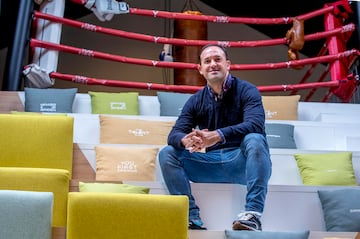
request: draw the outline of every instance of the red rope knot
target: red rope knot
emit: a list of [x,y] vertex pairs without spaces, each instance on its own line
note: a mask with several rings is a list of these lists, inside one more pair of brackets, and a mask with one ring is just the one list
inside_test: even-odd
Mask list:
[[230,45],[229,41],[218,41],[217,44],[221,46],[227,48],[225,47],[230,47]]
[[147,89],[150,90],[151,90],[152,84],[153,83],[147,83]]
[[85,23],[81,25],[81,28],[87,30],[91,31],[96,32],[97,28],[97,26],[92,24],[86,23]]
[[355,30],[355,24],[351,23],[351,24],[344,25],[342,28],[342,33],[349,32],[351,32]]
[[229,17],[225,16],[216,16],[214,20],[214,22],[221,23],[229,23]]
[[76,83],[87,84],[87,77],[78,75],[75,75],[72,79],[72,81]]
[[153,17],[155,17],[156,18],[159,12],[160,11],[153,10],[155,11],[151,11],[153,12]]
[[82,50],[78,53],[81,55],[87,56],[94,57],[94,55],[95,55],[93,50],[84,49],[80,49]]
[[154,43],[157,43],[160,37],[158,37],[154,36]]
[[283,19],[285,24],[288,24],[290,19],[289,17],[284,17]]

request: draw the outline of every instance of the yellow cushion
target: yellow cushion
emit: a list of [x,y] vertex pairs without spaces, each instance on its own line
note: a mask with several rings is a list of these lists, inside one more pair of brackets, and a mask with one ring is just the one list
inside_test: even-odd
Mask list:
[[159,148],[155,147],[127,147],[103,145],[95,145],[96,159],[96,180],[99,181],[154,181],[155,179],[156,161]]
[[271,120],[298,120],[298,104],[300,99],[300,95],[292,95],[290,96],[262,96],[262,100],[264,107],[265,111],[266,119]]
[[127,239],[188,239],[188,200],[187,196],[175,195],[158,195],[152,194],[102,193],[70,192],[68,200],[68,208],[67,239],[97,239],[101,238],[112,239],[126,238]]
[[40,115],[57,116],[67,116],[67,113],[55,113],[39,112],[33,112],[17,111],[12,111],[9,113],[13,114],[28,115],[35,115],[39,116]]
[[108,116],[100,115],[100,143],[105,144],[142,144],[163,145],[167,145],[167,137],[175,122],[176,121],[158,121],[152,120],[130,119]]
[[30,168],[2,167],[0,167],[0,189],[13,190],[38,191],[43,192],[53,192],[54,194],[53,217],[52,222],[53,226],[57,226],[61,227],[66,226],[67,210],[67,196],[69,189],[69,174],[68,170],[58,169]]
[[13,114],[0,115],[0,146],[1,150],[0,159],[0,167],[23,167],[46,168],[55,168],[68,170],[71,175],[72,169],[73,139],[73,126],[74,118],[66,116],[31,115]]

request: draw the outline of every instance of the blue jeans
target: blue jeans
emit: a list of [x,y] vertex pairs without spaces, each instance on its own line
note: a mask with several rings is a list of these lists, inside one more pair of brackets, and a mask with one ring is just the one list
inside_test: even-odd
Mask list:
[[189,221],[200,218],[199,209],[191,192],[190,181],[204,183],[235,183],[247,185],[247,191],[245,209],[247,211],[255,211],[261,213],[263,212],[267,191],[268,181],[271,175],[271,171],[272,165],[268,145],[266,139],[263,135],[255,133],[251,133],[245,136],[239,148],[238,147],[215,150],[205,153],[198,153],[200,152],[190,153],[188,150],[175,148],[169,145],[161,149],[159,153],[159,161],[164,180],[170,194],[175,195],[187,195],[189,198]]

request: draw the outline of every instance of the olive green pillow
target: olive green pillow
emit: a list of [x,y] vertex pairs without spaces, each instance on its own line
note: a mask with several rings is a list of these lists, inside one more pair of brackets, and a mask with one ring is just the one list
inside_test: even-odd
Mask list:
[[334,152],[332,153],[308,154],[295,154],[294,156],[296,161],[304,184],[307,185],[357,185],[353,166],[352,161],[352,152]]
[[139,105],[138,98],[139,94],[136,92],[113,93],[103,92],[97,92],[89,91],[88,93],[91,98],[91,105],[93,114],[106,114],[129,115],[139,115]]
[[148,194],[150,190],[148,187],[139,186],[137,185],[133,185],[118,183],[91,183],[79,182],[79,191],[82,192],[103,192],[124,193],[133,193],[144,194]]

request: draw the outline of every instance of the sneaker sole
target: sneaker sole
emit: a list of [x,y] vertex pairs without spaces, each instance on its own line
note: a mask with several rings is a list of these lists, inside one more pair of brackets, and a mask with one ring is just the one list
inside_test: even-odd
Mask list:
[[191,230],[207,230],[207,228],[205,227],[203,227],[195,225],[189,225],[188,229]]
[[234,223],[232,227],[234,231],[235,230],[242,230],[257,231],[261,231],[256,229],[255,229],[249,226],[242,224],[238,221]]

